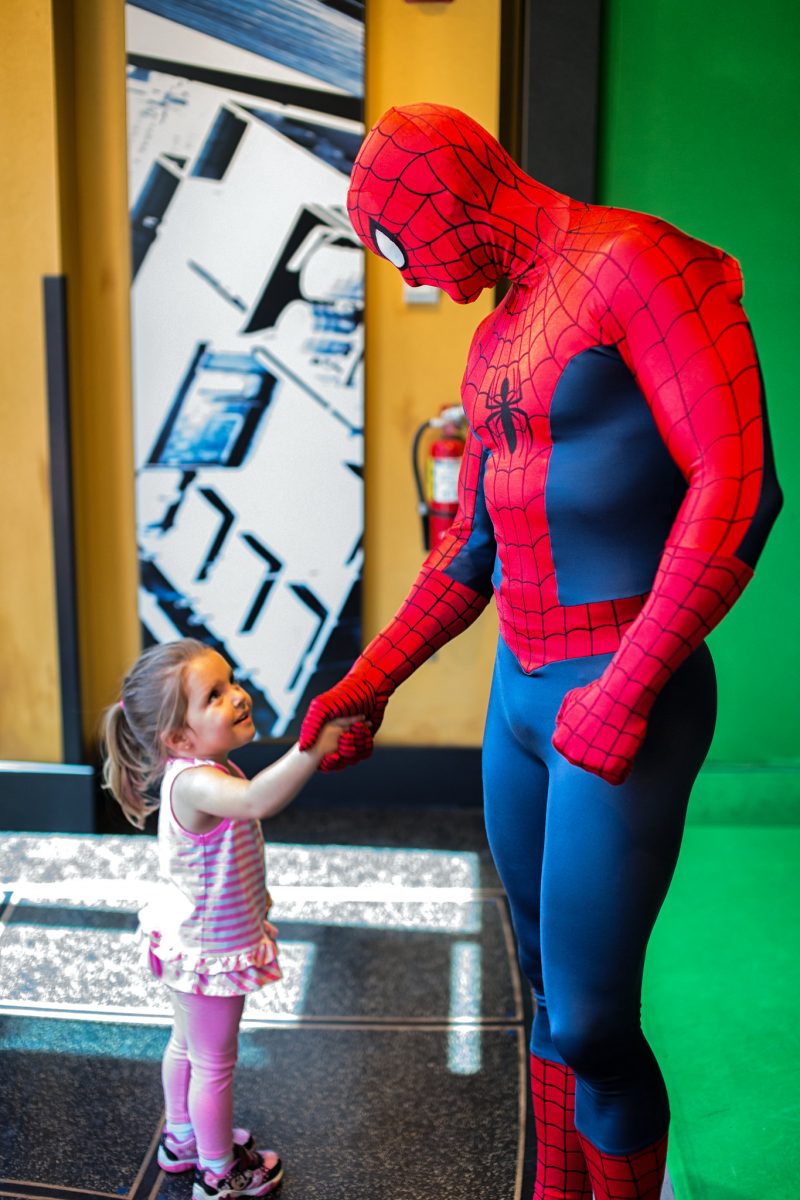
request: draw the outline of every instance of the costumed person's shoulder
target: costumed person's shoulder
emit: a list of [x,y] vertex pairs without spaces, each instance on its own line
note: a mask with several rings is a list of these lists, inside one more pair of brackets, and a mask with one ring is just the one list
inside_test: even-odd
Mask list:
[[688,293],[697,304],[712,289],[719,289],[728,300],[739,300],[742,293],[741,271],[737,261],[721,249],[687,233],[664,219],[648,214],[622,209],[597,209],[598,217],[594,222],[595,282],[611,305],[626,295],[648,304],[656,292]]
[[657,246],[659,238],[668,226],[658,219],[629,210],[599,205],[585,205],[580,208],[578,217],[567,234],[561,253],[588,281],[600,285],[601,290],[618,285],[640,255]]
[[740,270],[737,262],[723,250],[688,233],[662,218],[632,211],[616,210],[619,216],[615,229],[609,231],[608,248],[622,269],[635,279],[655,281],[677,276],[690,280],[698,271],[722,280],[734,281],[740,279]]

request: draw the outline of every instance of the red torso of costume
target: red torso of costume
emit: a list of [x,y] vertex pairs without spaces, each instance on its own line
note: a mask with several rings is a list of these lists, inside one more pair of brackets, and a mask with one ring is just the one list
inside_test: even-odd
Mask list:
[[[755,355],[740,308],[738,266],[721,252],[696,241],[656,219],[618,210],[571,204],[568,226],[516,280],[502,304],[481,324],[474,337],[462,386],[463,405],[474,438],[463,480],[462,511],[449,540],[429,561],[445,571],[460,553],[481,487],[497,546],[494,585],[502,636],[527,671],[553,660],[617,650],[621,635],[643,608],[669,534],[685,547],[719,556],[734,555],[757,508],[760,489],[760,389]],[[729,451],[714,462],[713,444],[721,431],[718,389],[702,381],[719,370],[714,342],[699,346],[695,335],[701,323],[714,338],[725,333],[740,361],[727,364],[725,383],[737,391],[729,414]],[[737,494],[724,523],[711,516],[730,477],[737,477]],[[749,425],[751,470],[741,472],[742,441]],[[672,527],[692,476],[695,484],[678,528]],[[660,280],[647,295],[631,274]],[[667,466],[666,442],[681,472]],[[648,528],[641,529],[643,508],[650,516]],[[701,383],[694,392],[687,367]],[[561,547],[553,545],[557,525]]]
[[[462,398],[467,419],[481,450],[483,496],[498,548],[493,578],[501,635],[528,672],[550,661],[616,650],[622,631],[640,611],[653,574],[635,595],[615,590],[613,596],[599,597],[587,593],[581,603],[564,603],[551,535],[552,494],[547,485],[555,441],[551,421],[551,405],[571,361],[603,343],[595,279],[581,267],[581,247],[573,254],[569,245],[547,255],[515,282],[501,306],[484,321],[474,337],[462,385]],[[584,502],[571,516],[593,525],[603,521],[602,507],[595,500],[608,481],[603,480],[600,453],[572,489],[583,494]],[[458,555],[461,528],[457,527],[450,543],[439,551],[441,570]],[[605,438],[602,405],[593,406],[591,437],[599,444]],[[463,516],[474,510],[472,495],[462,497]],[[576,220],[587,216],[588,209],[575,205]],[[474,461],[463,480],[466,489],[475,470]],[[579,420],[578,436],[583,437],[587,425]],[[635,471],[627,481],[635,492]],[[571,454],[568,444],[557,453]],[[591,240],[581,235],[583,248]]]

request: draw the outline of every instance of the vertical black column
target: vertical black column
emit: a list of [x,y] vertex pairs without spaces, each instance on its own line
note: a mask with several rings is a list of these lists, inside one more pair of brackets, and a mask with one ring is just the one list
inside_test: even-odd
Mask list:
[[515,161],[524,166],[522,153],[524,72],[525,74],[527,10],[530,6],[530,0],[501,0],[500,56],[499,71],[499,140]]
[[46,276],[43,282],[49,424],[50,476],[55,575],[63,748],[63,758],[66,763],[81,763],[82,757],[79,668],[70,429],[66,281],[65,276]]
[[500,99],[501,139],[526,172],[543,183],[579,200],[593,202],[596,197],[597,148],[602,17],[602,0],[503,0],[502,13]]

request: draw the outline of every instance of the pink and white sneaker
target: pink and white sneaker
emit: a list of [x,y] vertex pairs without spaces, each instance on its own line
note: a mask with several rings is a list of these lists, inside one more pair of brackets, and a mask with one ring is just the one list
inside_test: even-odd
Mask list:
[[[196,1141],[193,1135],[183,1141],[178,1141],[169,1131],[163,1131],[158,1149],[157,1160],[162,1170],[168,1173],[177,1173],[186,1172],[198,1166],[198,1161]],[[241,1128],[233,1128],[233,1142],[249,1150],[254,1149],[255,1143],[251,1131]]]
[[196,1168],[191,1200],[223,1200],[228,1197],[261,1197],[273,1191],[280,1185],[283,1175],[283,1165],[277,1154],[268,1150],[251,1150],[239,1145],[234,1145],[234,1163],[223,1177],[202,1168]]

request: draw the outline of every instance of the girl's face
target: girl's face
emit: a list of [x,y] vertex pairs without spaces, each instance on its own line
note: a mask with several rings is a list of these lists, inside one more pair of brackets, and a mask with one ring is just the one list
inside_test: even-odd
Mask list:
[[251,713],[252,707],[250,697],[235,680],[231,667],[218,652],[210,650],[190,661],[185,670],[184,684],[187,703],[186,724],[184,729],[168,738],[167,743],[171,749],[185,755],[225,762],[230,752],[251,741],[256,732]]

